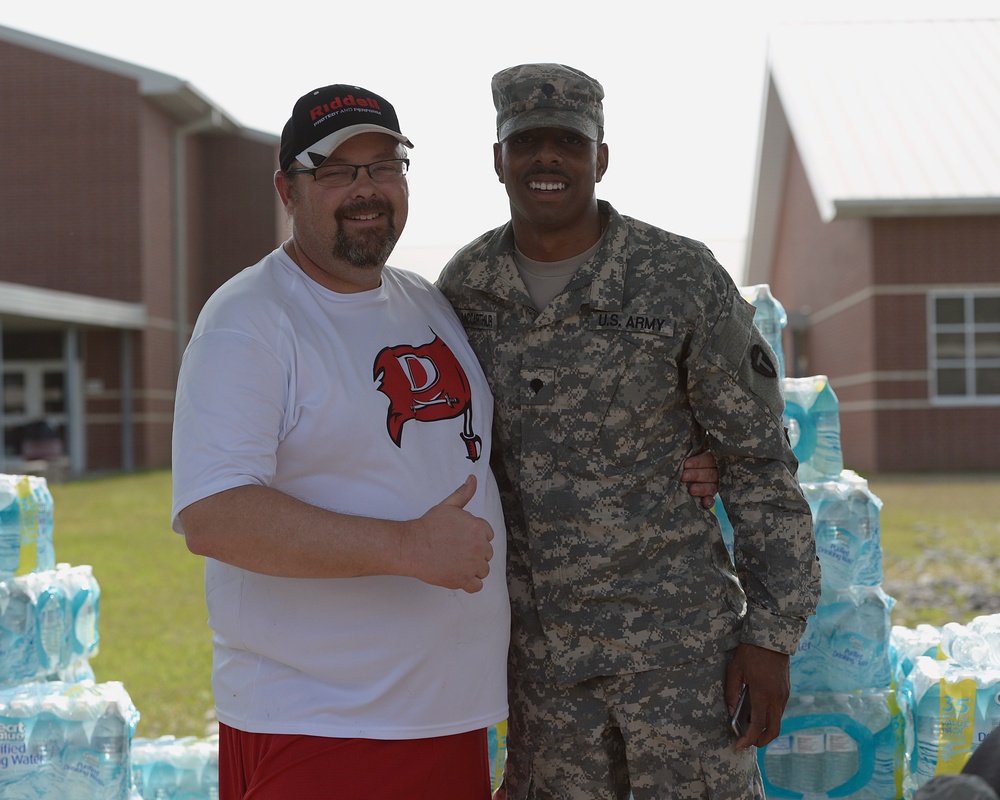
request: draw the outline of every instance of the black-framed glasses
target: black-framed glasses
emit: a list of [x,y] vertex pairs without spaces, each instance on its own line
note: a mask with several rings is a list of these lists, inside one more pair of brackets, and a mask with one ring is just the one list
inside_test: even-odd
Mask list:
[[368,164],[356,165],[344,164],[324,165],[317,168],[307,169],[295,169],[287,170],[287,174],[307,174],[312,175],[315,181],[323,186],[336,187],[345,187],[350,185],[356,180],[359,170],[364,169],[372,180],[377,183],[389,183],[400,180],[408,173],[409,159],[401,158],[376,161]]

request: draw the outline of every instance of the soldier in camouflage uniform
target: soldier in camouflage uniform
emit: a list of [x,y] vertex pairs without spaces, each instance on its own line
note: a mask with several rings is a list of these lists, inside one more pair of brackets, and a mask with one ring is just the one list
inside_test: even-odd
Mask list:
[[[819,576],[810,513],[795,476],[797,465],[781,424],[783,405],[773,352],[753,324],[753,310],[706,246],[621,215],[595,194],[608,162],[600,83],[576,70],[552,63],[504,69],[492,79],[498,131],[494,165],[510,199],[511,222],[476,239],[450,261],[438,282],[461,316],[495,395],[494,467],[503,493],[508,532],[508,576],[513,615],[509,676],[510,714],[505,788],[508,800],[594,798],[763,798],[754,750],[775,738],[789,690],[788,661],[819,598]],[[735,529],[735,567],[724,544],[716,517],[683,489],[680,464],[708,443],[719,462],[719,491]],[[745,683],[754,709],[749,730],[738,740],[727,720]]]

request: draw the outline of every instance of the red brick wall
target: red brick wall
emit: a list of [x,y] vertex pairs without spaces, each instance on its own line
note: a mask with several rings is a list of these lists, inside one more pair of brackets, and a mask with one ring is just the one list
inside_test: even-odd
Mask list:
[[[997,216],[849,219],[822,222],[798,154],[793,149],[789,157],[771,286],[772,292],[788,312],[808,315],[807,374],[828,374],[841,406],[842,442],[846,467],[869,472],[1000,469],[1000,450],[985,445],[984,432],[1000,428],[1000,407],[944,407],[932,405],[928,394],[927,297],[930,288],[985,285],[1000,289],[1000,220]],[[786,329],[785,346],[787,358],[792,340]]]
[[134,81],[10,44],[0,44],[0,69],[5,104],[0,119],[0,169],[6,190],[0,194],[0,216],[4,232],[4,261],[13,266],[4,270],[3,278],[26,284],[133,302],[141,301],[141,285],[136,266],[140,255],[138,97]]
[[[230,275],[260,259],[283,239],[282,219],[271,181],[276,162],[276,144],[258,133],[220,135],[217,131],[187,137],[187,272],[183,338],[177,336],[174,181],[177,121],[139,95],[137,81],[27,48],[0,42],[0,92],[5,104],[0,119],[0,169],[7,191],[0,193],[0,228],[3,232],[4,256],[0,264],[0,280],[144,305],[149,320],[145,330],[131,332],[134,463],[140,468],[169,466],[171,425],[179,349],[207,296]],[[91,328],[81,335],[88,471],[114,470],[122,467],[121,330]],[[62,337],[62,325],[53,322],[45,332]],[[30,346],[21,346],[14,357],[31,358]],[[10,328],[4,339],[22,342]]]
[[281,206],[272,182],[272,175],[277,166],[277,148],[248,138],[220,137],[205,137],[203,144],[206,156],[212,165],[212,179],[207,186],[204,217],[205,234],[201,241],[198,281],[191,294],[192,310],[195,316],[209,296],[223,283],[242,269],[255,263],[272,250],[285,238],[283,229],[275,227],[275,208]]

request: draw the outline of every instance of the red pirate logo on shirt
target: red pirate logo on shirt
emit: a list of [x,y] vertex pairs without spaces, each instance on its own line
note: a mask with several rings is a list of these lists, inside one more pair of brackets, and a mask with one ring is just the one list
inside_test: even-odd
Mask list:
[[463,368],[448,346],[436,336],[431,342],[422,346],[402,345],[383,348],[374,359],[373,378],[379,384],[377,389],[388,397],[387,428],[391,440],[400,447],[403,424],[412,419],[425,422],[463,417],[464,428],[461,437],[467,449],[467,458],[476,462],[481,456],[481,438],[474,434],[472,422],[472,396],[470,384]]

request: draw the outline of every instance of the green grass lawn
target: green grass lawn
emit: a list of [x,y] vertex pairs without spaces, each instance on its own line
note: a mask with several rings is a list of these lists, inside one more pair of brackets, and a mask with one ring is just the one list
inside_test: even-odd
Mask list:
[[203,579],[204,559],[190,554],[182,537],[170,531],[170,472],[161,471],[50,485],[54,500],[54,536],[57,561],[91,565],[101,589],[99,653],[91,663],[98,681],[122,681],[141,714],[136,736],[155,737],[164,734],[203,736],[214,715],[211,688],[211,633],[207,625]]
[[892,614],[893,623],[912,627],[921,622],[938,625],[953,621],[964,623],[981,614],[1000,612],[1000,473],[970,473],[949,475],[892,475],[869,477],[870,488],[883,502],[880,517],[886,591],[898,600]]
[[[170,474],[163,471],[51,485],[55,506],[55,540],[57,560],[75,565],[90,564],[101,587],[100,652],[92,662],[98,681],[122,681],[142,715],[136,735],[150,738],[163,734],[202,736],[213,719],[210,681],[211,645],[203,594],[203,559],[189,553],[182,538],[169,529]],[[1000,610],[990,606],[1000,595],[1000,474],[948,476],[870,476],[870,488],[883,502],[881,521],[887,591],[897,599],[892,622],[912,627],[921,622],[939,625],[949,621],[964,622],[979,614]]]

